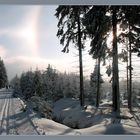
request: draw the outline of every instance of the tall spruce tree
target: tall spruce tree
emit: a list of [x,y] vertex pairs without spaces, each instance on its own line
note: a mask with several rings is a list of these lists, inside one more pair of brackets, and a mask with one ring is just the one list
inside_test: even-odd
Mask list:
[[36,69],[36,71],[34,73],[33,81],[34,93],[36,96],[40,96],[40,98],[43,94],[43,81],[42,76],[40,71]]
[[103,83],[102,75],[101,75],[99,71],[100,71],[100,65],[99,67],[100,63],[97,63],[95,66],[93,73],[91,73],[90,78],[90,83],[91,87],[94,87],[92,89],[94,93],[94,90],[96,90],[96,105],[95,103],[96,107],[99,107],[101,93],[100,92],[101,83]]
[[60,42],[63,45],[65,45],[64,50],[63,48],[62,52],[69,52],[69,44],[71,43],[75,44],[75,47],[78,48],[79,54],[79,63],[80,81],[80,105],[83,106],[84,106],[84,91],[83,76],[83,72],[82,55],[82,50],[84,47],[84,41],[86,38],[86,34],[84,34],[84,27],[82,23],[82,18],[85,13],[89,7],[90,6],[60,6],[56,9],[56,13],[55,15],[58,19],[59,20],[58,25],[58,29],[57,36],[60,37],[61,37]]
[[113,107],[114,111],[119,112],[120,112],[120,100],[119,85],[119,77],[118,62],[118,53],[117,38],[117,27],[118,21],[117,17],[118,7],[114,6],[113,5],[111,9],[112,11],[112,21],[113,39],[112,44],[113,48],[112,52],[113,50],[113,64],[112,62],[113,70],[112,83],[113,99],[112,98],[113,102]]
[[0,88],[4,88],[8,83],[8,79],[6,69],[3,61],[0,56]]
[[27,100],[29,99],[33,96],[34,96],[35,93],[33,83],[34,73],[31,71],[29,71],[25,73],[22,73],[20,80],[20,86],[22,94],[22,95],[26,101]]
[[119,37],[119,41],[126,44],[127,40],[128,42],[128,47],[127,51],[129,51],[129,64],[127,68],[127,69],[129,72],[129,82],[128,103],[128,107],[131,111],[132,109],[132,70],[133,70],[132,66],[132,62],[131,57],[133,52],[138,53],[138,57],[139,56],[140,50],[140,39],[139,35],[140,31],[140,21],[138,19],[140,15],[140,7],[138,6],[122,6],[121,9],[120,16],[121,14],[120,23],[120,28],[122,28],[123,32],[121,33]]
[[[105,45],[108,37],[108,33],[109,35],[112,30],[113,41],[112,39],[112,55],[113,59],[112,68],[113,66],[112,73],[113,71],[112,90],[113,109],[114,111],[118,111],[120,110],[119,101],[119,88],[118,63],[118,58],[117,39],[117,31],[118,17],[119,7],[117,6],[93,6],[86,15],[85,20],[85,25],[87,28],[88,32],[90,35],[92,40],[91,41],[91,51],[90,49],[91,54],[96,56],[97,53],[99,55],[97,55],[100,59],[100,54],[101,56],[103,55],[100,50],[105,50],[103,49]],[[107,52],[106,50],[105,55]]]
[[92,54],[93,59],[97,59],[98,65],[97,83],[96,101],[96,107],[100,106],[99,105],[100,91],[100,64],[102,60],[105,62],[105,60],[107,53],[107,48],[106,39],[108,35],[108,33],[110,29],[110,17],[106,15],[106,11],[108,7],[106,6],[93,6],[88,12],[85,16],[83,22],[84,20],[84,24],[86,27],[86,29],[90,38],[91,38],[91,42],[90,47],[91,45],[90,54],[91,56]]
[[43,83],[44,91],[44,95],[43,95],[46,100],[50,100],[55,101],[57,97],[57,92],[58,86],[57,82],[58,78],[58,75],[56,70],[52,68],[53,67],[49,64],[46,70],[46,72],[45,70],[42,76],[43,76]]

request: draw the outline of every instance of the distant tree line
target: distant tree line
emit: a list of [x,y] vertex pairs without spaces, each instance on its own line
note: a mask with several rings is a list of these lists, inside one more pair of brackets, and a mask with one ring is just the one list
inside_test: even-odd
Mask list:
[[[46,70],[45,71],[41,71],[37,69],[34,71],[29,71],[22,73],[20,77],[17,76],[17,75],[12,79],[10,83],[12,87],[14,90],[14,95],[17,96],[18,96],[26,100],[30,99],[31,97],[36,96],[41,97],[43,100],[50,101],[50,100],[54,102],[62,98],[73,98],[78,99],[80,98],[79,83],[79,75],[72,73],[68,73],[64,72],[64,73],[59,72],[55,69],[49,64]],[[90,99],[93,103],[95,103],[95,99],[90,97],[94,97],[96,96],[92,94],[96,94],[96,92],[93,93],[93,87],[94,87],[96,91],[95,83],[96,78],[92,84],[90,84],[90,79],[88,79],[84,78],[84,83],[85,93],[86,91],[85,97]],[[94,73],[94,75],[98,75],[96,74]]]

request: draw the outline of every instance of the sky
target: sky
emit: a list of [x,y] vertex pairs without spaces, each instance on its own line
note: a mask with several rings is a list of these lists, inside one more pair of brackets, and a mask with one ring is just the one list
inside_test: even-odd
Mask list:
[[[56,35],[58,29],[57,27],[58,19],[54,16],[57,5],[4,5],[0,5],[0,55],[4,62],[7,70],[9,81],[16,75],[20,76],[22,72],[25,72],[29,70],[34,70],[37,68],[40,70],[45,70],[50,63],[54,68],[61,72],[73,72],[78,74],[79,71],[78,66],[79,66],[78,59],[78,55],[77,57],[78,52],[73,46],[75,45],[71,44],[69,53],[62,53],[63,46],[61,45],[59,40]],[[83,51],[83,66],[84,74],[88,79],[93,70],[94,70],[95,62],[92,58],[88,53],[90,46],[87,40],[86,50]],[[140,76],[139,69],[139,59],[134,56],[135,61],[135,70],[132,75],[140,79],[139,74]],[[120,78],[126,77],[126,64],[119,62],[120,63],[119,67],[120,71]],[[105,71],[106,66],[101,68],[101,71],[104,76],[104,80],[105,79],[111,80],[104,74],[106,70]],[[112,37],[111,34],[109,40],[111,41]]]
[[[21,5],[0,5],[0,56],[4,61],[7,71],[9,79],[13,78],[16,74],[20,76],[21,73],[30,70],[34,70],[37,68],[41,70],[45,70],[48,64],[50,64],[56,69],[62,72],[66,71],[67,72],[78,72],[78,51],[71,45],[70,49],[70,53],[62,53],[63,46],[60,44],[59,40],[56,35],[57,31],[57,27],[58,19],[54,16],[57,5],[50,6],[48,5],[25,5],[27,6]],[[84,71],[88,76],[93,70],[95,61],[92,60],[91,56],[88,55],[88,49],[83,52]]]

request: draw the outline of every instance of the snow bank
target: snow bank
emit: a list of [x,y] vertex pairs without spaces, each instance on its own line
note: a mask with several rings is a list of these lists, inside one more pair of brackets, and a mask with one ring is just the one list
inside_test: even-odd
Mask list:
[[[96,123],[101,119],[98,113],[100,112],[96,110],[96,108],[90,105],[87,105],[85,109],[83,108],[81,108],[80,104],[79,106],[79,101],[75,99],[74,99],[64,98],[66,99],[62,99],[58,101],[54,104],[54,107],[53,112],[54,112],[53,116],[55,121],[62,123],[72,128],[83,128],[91,126]],[[93,117],[96,113],[96,116],[93,120]]]
[[67,98],[63,98],[54,103],[54,107],[53,110],[55,116],[59,116],[60,115],[62,110],[70,108],[75,108],[78,104],[79,106],[79,101],[75,99]]
[[75,130],[59,123],[55,122],[52,120],[41,118],[43,119],[38,120],[37,124],[39,125],[37,126],[45,132],[45,135],[75,135],[79,132],[75,131],[73,131]]
[[22,101],[24,100],[22,100],[18,97],[17,99],[19,100],[21,104],[23,109],[27,108],[26,107],[26,104]]
[[109,135],[107,134],[112,135],[110,134],[116,135],[120,134],[121,136],[121,134],[125,135],[123,134],[129,135],[127,134],[132,135],[139,135],[140,133],[140,128],[136,127],[128,126],[129,125],[115,124],[111,124],[107,125],[99,124],[100,125],[96,125],[88,128],[77,130],[80,134],[85,135],[100,135],[104,134]]
[[59,123],[57,123],[51,120],[45,119],[42,119],[38,120],[37,124],[39,128],[43,130],[45,133],[45,135],[129,135],[127,134],[132,135],[139,135],[140,133],[140,128],[138,127],[134,127],[126,125],[118,124],[108,124],[110,125],[101,124],[95,125],[91,127],[82,129],[73,129]]
[[84,109],[80,107],[79,102],[78,100],[72,99],[68,99],[64,98],[66,99],[61,99],[54,104],[53,113],[54,116],[57,117],[57,121],[61,121],[61,124],[52,120],[49,120],[44,118],[37,121],[37,124],[42,131],[47,135],[90,135],[115,134],[113,135],[120,134],[135,134],[139,135],[140,133],[140,128],[133,116],[126,108],[121,109],[121,113],[120,116],[117,116],[116,113],[112,112],[110,107],[101,107],[98,109],[91,105],[87,105]]

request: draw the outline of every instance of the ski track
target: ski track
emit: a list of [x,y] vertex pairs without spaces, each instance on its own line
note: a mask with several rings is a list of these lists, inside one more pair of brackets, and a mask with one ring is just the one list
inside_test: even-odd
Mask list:
[[20,101],[16,98],[13,98],[12,96],[12,92],[10,91],[6,91],[0,91],[0,135],[39,135],[39,134],[35,128],[35,126],[30,116],[32,114],[28,114],[28,112],[25,112],[25,113],[21,111],[21,105]]

